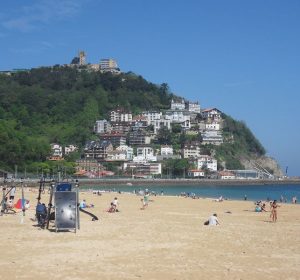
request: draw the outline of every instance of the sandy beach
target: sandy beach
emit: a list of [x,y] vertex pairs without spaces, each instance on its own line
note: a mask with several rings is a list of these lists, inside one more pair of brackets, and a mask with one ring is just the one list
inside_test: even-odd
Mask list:
[[[99,221],[92,221],[90,216],[80,213],[81,228],[77,233],[42,230],[34,226],[35,208],[37,193],[27,191],[25,197],[31,201],[31,207],[26,213],[24,223],[20,223],[22,213],[4,215],[0,217],[0,230],[1,238],[0,253],[0,279],[300,279],[300,205],[282,204],[278,211],[278,223],[270,223],[269,213],[255,213],[253,201],[230,201],[216,202],[211,199],[197,199],[161,196],[150,197],[149,208],[140,211],[141,204],[140,197],[130,194],[104,193],[101,197],[88,192],[80,193],[80,199],[86,199],[87,203],[93,203],[96,207],[87,209],[99,217]],[[220,226],[203,226],[204,221],[213,213],[217,213],[221,224]],[[120,213],[109,213],[105,211],[116,195],[120,204]],[[42,196],[42,202],[48,203],[48,194]],[[16,198],[21,194],[18,190]]]

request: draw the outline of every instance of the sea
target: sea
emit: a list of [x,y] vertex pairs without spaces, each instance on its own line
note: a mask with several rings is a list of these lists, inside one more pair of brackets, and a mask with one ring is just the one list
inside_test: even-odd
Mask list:
[[192,196],[193,195],[205,198],[219,198],[221,195],[224,199],[235,200],[245,200],[245,198],[250,201],[269,200],[276,200],[284,202],[291,203],[294,196],[300,199],[300,184],[285,184],[249,185],[245,184],[241,185],[179,185],[165,185],[161,186],[144,184],[137,186],[133,185],[111,186],[81,186],[81,189],[86,189],[104,191],[123,192],[134,193],[148,189],[147,190],[156,194],[159,195],[179,196],[184,194]]

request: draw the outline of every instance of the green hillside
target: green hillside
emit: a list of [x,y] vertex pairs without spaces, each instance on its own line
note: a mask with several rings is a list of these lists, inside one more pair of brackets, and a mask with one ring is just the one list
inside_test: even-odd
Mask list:
[[[164,110],[169,108],[171,99],[175,97],[169,90],[167,84],[156,85],[147,81],[142,77],[131,73],[122,73],[118,75],[107,73],[80,71],[73,68],[56,66],[52,68],[43,68],[33,69],[29,72],[16,73],[10,76],[0,74],[0,169],[13,170],[17,164],[19,170],[24,170],[25,166],[29,170],[43,165],[50,151],[50,143],[58,142],[62,145],[73,144],[82,147],[86,141],[96,137],[93,133],[93,127],[96,120],[104,118],[108,119],[108,111],[119,105],[131,110],[133,114],[139,113],[143,110],[154,109]],[[228,162],[232,165],[239,166],[239,156],[255,154],[260,155],[265,153],[264,149],[245,125],[225,115],[224,135],[231,139],[215,150],[218,159]],[[175,131],[172,139],[184,139],[179,134]],[[76,157],[81,156],[78,154],[69,159],[70,167]],[[233,135],[234,141],[229,136]],[[175,144],[181,145],[174,140]]]

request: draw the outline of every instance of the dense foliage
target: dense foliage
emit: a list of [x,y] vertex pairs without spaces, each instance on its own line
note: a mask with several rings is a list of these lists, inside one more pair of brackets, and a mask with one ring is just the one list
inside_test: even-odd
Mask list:
[[169,93],[167,84],[157,85],[148,82],[140,76],[130,73],[115,75],[109,73],[89,72],[84,70],[80,71],[73,68],[56,66],[52,68],[43,68],[33,69],[28,72],[20,72],[10,76],[0,75],[0,168],[14,170],[16,164],[21,171],[26,165],[28,169],[35,162],[45,161],[50,149],[49,143],[58,143],[62,145],[73,144],[81,146],[89,139],[95,137],[92,133],[94,124],[97,119],[108,118],[107,114],[109,110],[119,106],[130,109],[134,114],[147,109],[167,109],[173,96]]

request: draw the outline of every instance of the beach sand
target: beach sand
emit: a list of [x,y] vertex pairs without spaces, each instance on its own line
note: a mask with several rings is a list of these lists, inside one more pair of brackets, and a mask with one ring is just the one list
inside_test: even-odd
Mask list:
[[[80,229],[76,232],[58,232],[40,229],[34,226],[35,208],[37,193],[27,191],[25,197],[31,201],[31,209],[26,212],[24,223],[21,223],[21,212],[14,215],[5,215],[0,217],[0,232],[1,236],[0,251],[0,279],[201,279],[300,279],[300,205],[282,204],[278,211],[278,223],[270,223],[269,213],[255,213],[253,201],[233,201],[215,202],[210,199],[197,199],[161,196],[150,197],[149,208],[140,211],[141,204],[140,197],[130,194],[105,193],[101,197],[88,192],[80,193],[80,199],[86,199],[87,203],[95,203],[95,208],[87,209],[99,217],[99,221],[92,221],[88,215],[80,213]],[[221,224],[220,226],[203,226],[204,221],[213,213],[217,213]],[[120,213],[109,213],[105,211],[116,195],[120,204]],[[43,195],[42,202],[48,203],[48,195]]]

